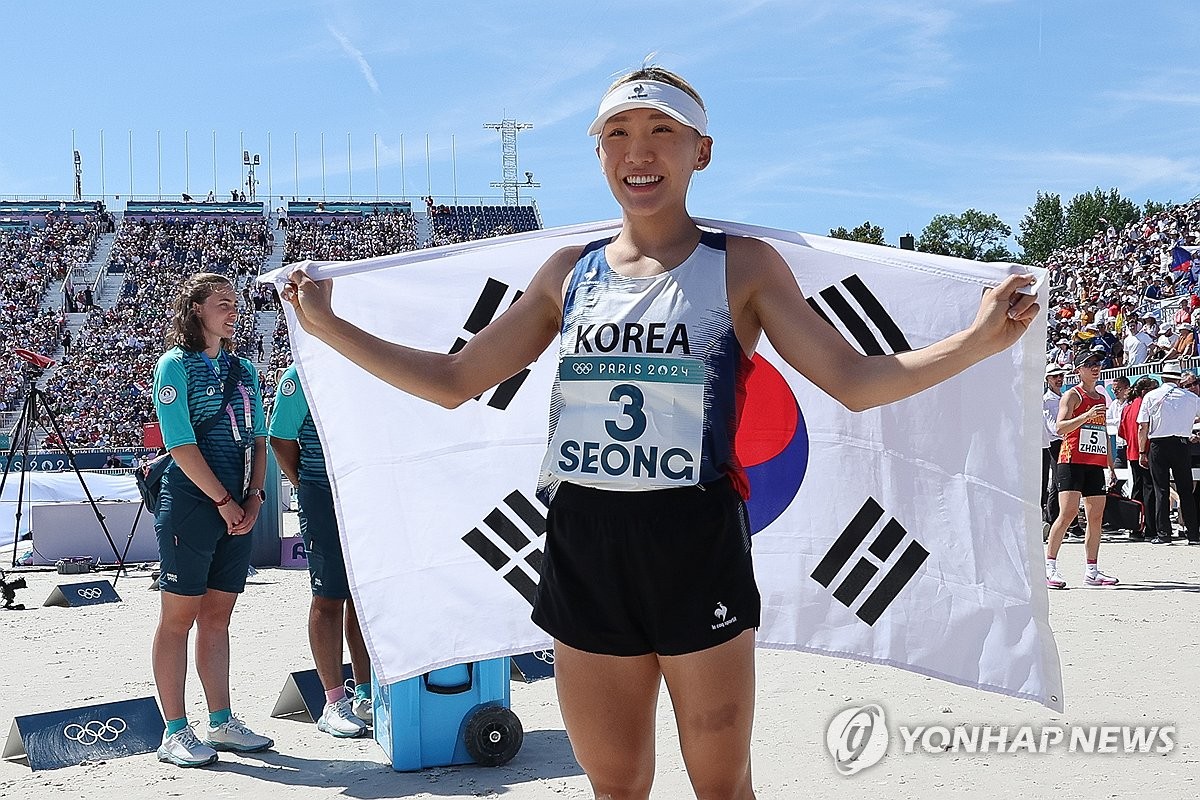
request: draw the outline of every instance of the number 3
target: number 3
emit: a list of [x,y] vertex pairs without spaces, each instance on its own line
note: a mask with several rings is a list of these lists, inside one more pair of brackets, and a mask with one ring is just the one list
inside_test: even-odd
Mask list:
[[630,384],[621,384],[613,388],[608,399],[615,402],[625,400],[621,414],[630,418],[631,424],[626,428],[619,427],[614,419],[605,421],[605,428],[608,434],[615,440],[625,442],[637,439],[645,432],[647,425],[646,415],[643,410],[644,402],[644,395],[638,387]]

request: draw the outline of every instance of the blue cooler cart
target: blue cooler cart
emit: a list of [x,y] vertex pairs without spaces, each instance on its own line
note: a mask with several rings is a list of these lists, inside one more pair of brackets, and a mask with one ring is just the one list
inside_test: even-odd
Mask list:
[[505,657],[443,668],[406,680],[382,686],[372,674],[374,738],[384,750],[396,771],[410,771],[430,767],[475,763],[485,766],[499,766],[511,760],[521,748],[523,731],[520,721],[510,709],[510,659]]

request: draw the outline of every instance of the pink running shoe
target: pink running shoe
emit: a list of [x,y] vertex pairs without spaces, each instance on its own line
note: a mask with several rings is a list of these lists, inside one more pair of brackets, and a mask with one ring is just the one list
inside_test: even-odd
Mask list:
[[1094,577],[1085,574],[1084,583],[1088,586],[1100,587],[1117,585],[1119,582],[1117,578],[1108,575],[1102,572],[1098,571]]
[[1055,570],[1047,574],[1046,581],[1047,588],[1052,589],[1064,589],[1068,586],[1066,582],[1058,571]]

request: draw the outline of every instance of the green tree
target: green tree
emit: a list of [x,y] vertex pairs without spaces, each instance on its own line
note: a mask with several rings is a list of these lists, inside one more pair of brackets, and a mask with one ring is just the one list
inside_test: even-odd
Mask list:
[[1011,261],[1016,257],[1003,243],[1012,233],[1011,228],[994,214],[986,214],[975,209],[968,209],[959,215],[943,214],[934,217],[922,232],[915,245],[918,251],[984,261]]
[[1147,199],[1143,207],[1143,218],[1155,215],[1167,210],[1175,204],[1169,200],[1164,203]]
[[870,244],[889,246],[884,237],[884,229],[880,226],[872,225],[869,220],[848,231],[842,226],[830,230],[830,237]]
[[1015,239],[1022,249],[1022,259],[1025,263],[1044,264],[1049,255],[1062,246],[1065,234],[1065,216],[1060,196],[1055,193],[1042,193],[1038,191],[1036,200],[1020,223],[1020,233]]
[[1142,215],[1141,211],[1135,203],[1121,195],[1118,189],[1114,188],[1106,193],[1098,187],[1094,191],[1082,193],[1075,196],[1066,207],[1066,230],[1063,245],[1067,247],[1073,247],[1087,241],[1097,232],[1106,228],[1110,225],[1119,230],[1127,223],[1140,219]]

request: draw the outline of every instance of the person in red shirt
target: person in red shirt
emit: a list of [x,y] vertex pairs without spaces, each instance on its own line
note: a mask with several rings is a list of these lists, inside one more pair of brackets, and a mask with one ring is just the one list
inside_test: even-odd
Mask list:
[[1129,464],[1132,482],[1130,496],[1142,503],[1145,523],[1143,532],[1132,531],[1130,535],[1131,541],[1144,541],[1157,538],[1157,520],[1154,490],[1149,470],[1140,464],[1140,454],[1137,417],[1145,394],[1158,387],[1159,383],[1153,378],[1143,377],[1134,384],[1128,396],[1127,403],[1122,412],[1117,434],[1126,442],[1126,457]]
[[1086,560],[1084,583],[1089,586],[1111,586],[1119,583],[1116,578],[1099,571],[1098,562],[1102,518],[1107,497],[1105,474],[1106,467],[1110,484],[1115,482],[1105,416],[1107,397],[1096,387],[1104,354],[1082,351],[1076,354],[1074,363],[1081,382],[1061,396],[1056,431],[1063,437],[1056,473],[1058,483],[1060,514],[1051,527],[1047,544],[1046,573],[1047,588],[1064,589],[1067,585],[1057,569],[1057,556],[1070,521],[1077,513],[1082,497],[1087,521],[1085,544]]

